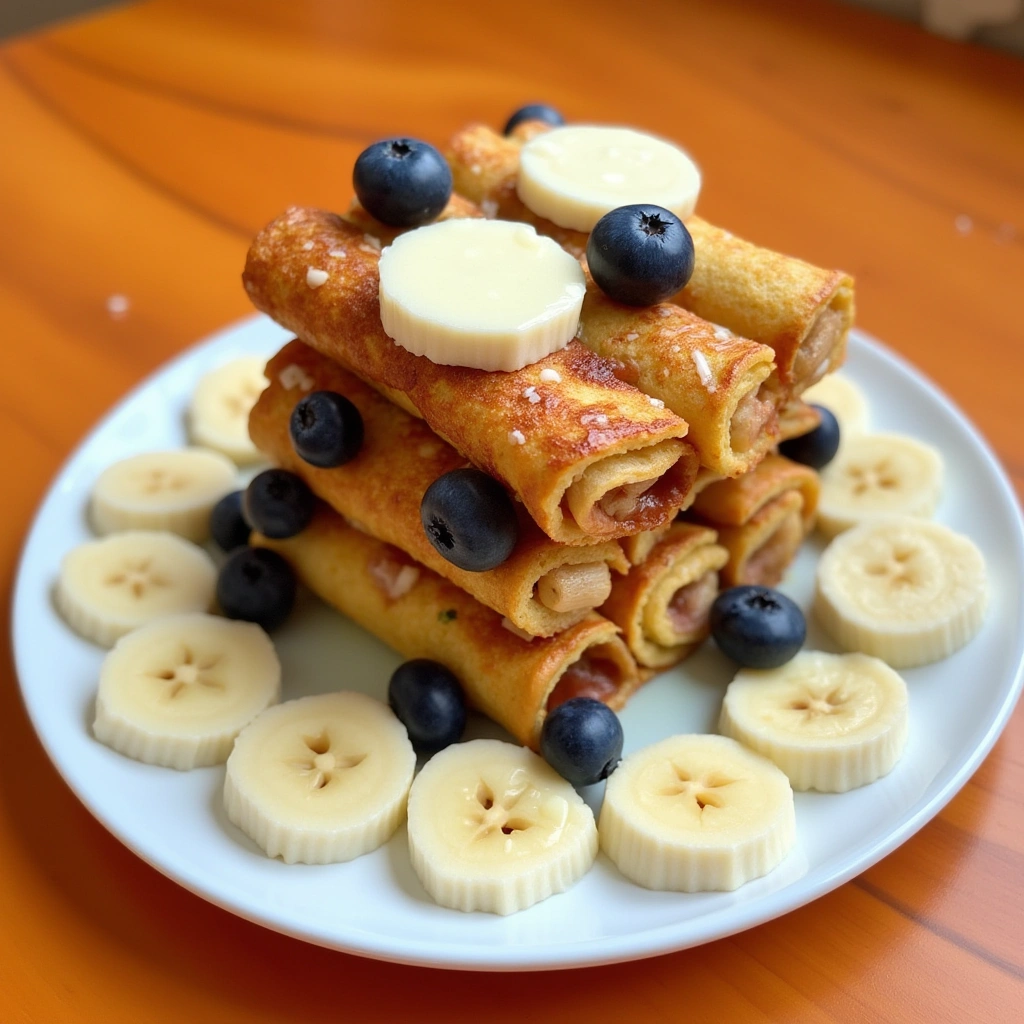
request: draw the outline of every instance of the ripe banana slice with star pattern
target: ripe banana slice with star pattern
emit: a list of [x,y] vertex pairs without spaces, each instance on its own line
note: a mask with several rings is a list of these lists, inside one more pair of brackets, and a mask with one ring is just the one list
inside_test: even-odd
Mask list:
[[341,692],[296,699],[267,710],[241,732],[228,759],[223,801],[229,818],[269,855],[291,863],[323,864],[351,860],[384,844],[402,821],[417,759],[404,727],[385,704],[361,693]]
[[496,740],[476,740],[449,746],[431,758],[414,781],[409,800],[408,835],[412,864],[425,889],[438,904],[460,910],[512,914],[570,887],[589,870],[597,854],[598,839],[592,811],[570,784],[530,750]]
[[722,706],[719,730],[772,760],[786,774],[795,790],[842,792],[870,783],[890,772],[902,755],[908,732],[908,700],[906,683],[895,671],[879,659],[862,654],[832,654],[816,651],[802,651],[781,667],[769,670],[742,669],[729,685]]
[[125,755],[150,764],[185,770],[225,762],[239,731],[278,697],[282,669],[270,638],[258,625],[202,614],[189,614],[164,617],[121,638],[105,659],[101,670],[93,732],[99,740]]

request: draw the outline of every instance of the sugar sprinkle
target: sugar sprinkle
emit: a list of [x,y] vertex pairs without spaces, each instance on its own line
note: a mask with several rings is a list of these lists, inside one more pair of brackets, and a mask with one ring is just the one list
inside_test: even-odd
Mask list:
[[692,353],[692,358],[702,384],[711,393],[716,392],[716,385],[713,380],[713,376],[711,370],[704,353],[695,349]]
[[524,445],[526,440],[525,435],[520,430],[516,429],[508,433],[508,439],[511,444],[516,445]]
[[560,383],[562,378],[558,372],[551,368],[545,368],[540,371],[540,381],[555,383]]
[[311,288],[317,288],[321,286],[328,280],[329,276],[328,271],[312,267],[307,268],[306,283]]

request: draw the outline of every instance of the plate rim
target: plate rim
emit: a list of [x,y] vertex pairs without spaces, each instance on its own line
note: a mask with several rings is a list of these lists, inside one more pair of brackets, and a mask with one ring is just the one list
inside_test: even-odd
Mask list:
[[[635,933],[559,944],[490,946],[446,942],[442,955],[428,941],[405,938],[386,942],[376,934],[348,928],[347,936],[363,942],[342,941],[317,929],[298,930],[269,907],[257,914],[244,904],[221,898],[181,866],[164,863],[111,822],[62,764],[35,715],[23,681],[23,595],[32,584],[25,567],[44,510],[79,457],[135,397],[195,358],[198,352],[267,323],[267,318],[259,314],[245,317],[206,336],[154,369],[112,406],[94,424],[59,467],[36,508],[18,556],[10,617],[13,658],[21,702],[44,751],[64,782],[95,819],[123,845],[164,876],[229,913],[294,938],[344,952],[397,963],[445,969],[495,971],[556,970],[607,964],[666,954],[736,934],[806,905],[867,870],[909,839],[941,811],[972,776],[989,753],[1008,722],[1024,687],[1024,607],[1018,616],[1016,662],[1012,680],[997,711],[963,763],[929,799],[921,798],[900,824],[853,859],[806,886],[786,885],[750,903],[739,903],[712,914],[715,926],[710,933],[680,937],[679,933],[703,917],[664,924]],[[991,446],[956,403],[925,374],[872,335],[855,327],[850,334],[898,373],[912,376],[955,421],[958,429],[980,454],[1013,514],[1016,557],[1024,564],[1024,518],[1011,482]]]

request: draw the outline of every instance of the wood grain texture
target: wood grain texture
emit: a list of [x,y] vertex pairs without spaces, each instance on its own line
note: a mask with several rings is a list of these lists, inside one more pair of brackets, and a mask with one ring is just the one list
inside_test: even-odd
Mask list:
[[[914,27],[823,0],[656,0],[640,5],[604,0],[522,1],[518,6],[381,0],[373,4],[255,0],[156,0],[56,29],[0,49],[0,212],[0,309],[5,327],[0,394],[0,443],[8,461],[0,551],[6,624],[16,557],[31,515],[50,478],[92,422],[140,376],[207,333],[250,311],[238,280],[250,235],[291,202],[340,207],[348,200],[351,161],[368,140],[394,131],[413,132],[439,143],[469,119],[498,123],[518,103],[542,97],[576,118],[631,123],[684,141],[706,172],[701,213],[739,233],[857,276],[860,325],[883,338],[944,387],[986,433],[1024,494],[1024,442],[1018,393],[1024,367],[1024,62],[929,37]],[[58,779],[24,719],[8,657],[0,690],[0,1020],[13,1022],[407,1020],[541,1020],[889,1021],[1017,1021],[1024,1001],[1024,717],[1019,711],[980,771],[933,823],[857,880],[776,922],[695,950],[620,966],[518,979],[404,968],[337,955],[259,929],[212,907],[152,872],[99,827]],[[115,293],[130,299],[127,314],[113,319],[106,302]]]

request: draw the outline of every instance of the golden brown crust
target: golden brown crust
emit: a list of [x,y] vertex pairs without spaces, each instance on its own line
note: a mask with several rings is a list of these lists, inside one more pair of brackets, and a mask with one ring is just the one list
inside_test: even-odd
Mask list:
[[785,441],[805,434],[816,428],[820,423],[820,415],[815,409],[798,398],[794,398],[787,403],[781,408],[779,417],[780,427],[779,441]]
[[[400,551],[353,528],[325,506],[320,506],[309,528],[291,539],[276,542],[257,536],[253,542],[280,552],[294,567],[300,579],[320,597],[407,658],[430,658],[448,666],[458,677],[471,704],[505,727],[517,740],[536,749],[547,700],[565,670],[587,652],[597,648],[603,661],[613,663],[621,675],[612,703],[620,708],[640,683],[639,674],[614,625],[595,613],[553,637],[526,641],[503,626],[501,616],[476,601],[458,587],[415,563]],[[380,584],[381,566],[407,566],[416,570],[414,583],[400,596],[392,599]]]
[[753,583],[772,586],[779,582],[797,554],[805,533],[802,512],[803,499],[797,490],[785,491],[762,506],[741,526],[718,526],[718,542],[728,551],[729,559],[721,571],[721,582],[724,587]]
[[[535,599],[535,583],[548,572],[565,564],[603,563],[620,573],[629,568],[617,541],[568,548],[547,538],[519,506],[520,531],[518,544],[507,562],[488,572],[464,572],[437,553],[423,530],[419,510],[424,492],[441,475],[466,465],[466,460],[430,430],[424,422],[408,415],[340,366],[297,340],[286,345],[267,365],[268,386],[250,413],[250,433],[256,446],[276,463],[300,475],[320,498],[367,532],[404,550],[409,556],[453,582],[527,632],[547,637],[581,620],[588,610],[554,613]],[[301,398],[312,390],[330,390],[347,396],[360,412],[364,425],[364,443],[358,455],[347,464],[329,469],[316,468],[297,456],[291,441],[289,423],[292,411]],[[295,385],[290,367],[299,369],[305,388]]]
[[[646,395],[616,378],[613,367],[576,341],[540,361],[512,374],[438,365],[397,345],[382,331],[378,303],[378,251],[362,230],[331,213],[294,207],[262,230],[250,248],[243,279],[253,304],[327,356],[337,360],[407,410],[415,412],[473,464],[500,480],[520,497],[537,523],[552,539],[578,544],[650,530],[671,519],[685,499],[697,467],[695,453],[685,441],[687,423],[671,412],[652,405]],[[679,461],[650,490],[633,515],[595,521],[601,532],[588,534],[566,512],[562,500],[568,487],[591,465],[616,454],[641,451],[669,440],[678,441]],[[309,267],[326,270],[329,278],[316,288],[306,282]],[[557,383],[540,380],[544,368],[556,371]],[[523,393],[532,386],[541,399],[532,404]]]
[[[686,223],[695,244],[696,268],[686,287],[672,300],[704,319],[773,349],[777,366],[778,391],[798,394],[824,373],[839,368],[845,357],[847,334],[854,317],[854,281],[843,271],[822,269],[746,241],[693,215]],[[521,139],[502,137],[484,125],[474,125],[455,134],[447,153],[457,192],[507,219],[527,221],[578,257],[585,255],[587,235],[560,227],[530,212],[518,197],[515,188]],[[534,135],[545,129],[535,124],[530,127]]]
[[715,526],[739,526],[747,522],[766,504],[786,491],[797,491],[802,497],[801,513],[806,533],[812,528],[817,508],[820,486],[818,474],[811,468],[774,454],[766,457],[756,468],[740,477],[712,483],[700,492],[691,507],[694,514]]
[[665,668],[683,659],[707,633],[704,627],[668,642],[673,630],[667,619],[667,607],[676,591],[723,567],[729,558],[726,550],[717,544],[715,530],[690,523],[676,523],[652,548],[645,561],[633,567],[627,575],[614,579],[611,595],[599,611],[622,629],[628,647],[641,666],[652,668]]

